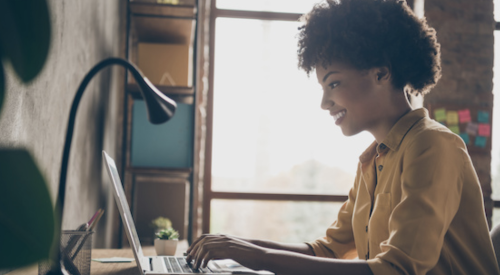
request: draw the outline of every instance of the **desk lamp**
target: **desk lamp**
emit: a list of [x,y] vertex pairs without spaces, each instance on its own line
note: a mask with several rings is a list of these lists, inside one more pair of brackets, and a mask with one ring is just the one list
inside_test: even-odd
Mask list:
[[[110,65],[120,65],[130,70],[131,73],[138,85],[147,107],[149,121],[154,124],[160,124],[169,120],[174,114],[177,106],[175,102],[163,94],[146,78],[142,74],[137,67],[123,59],[117,58],[108,58],[95,65],[87,74],[82,81],[74,98],[70,112],[64,148],[63,152],[57,201],[56,214],[61,225],[61,233],[62,231],[62,221],[64,206],[67,172],[74,126],[77,109],[81,98],[85,89],[92,78],[102,69]],[[47,274],[67,274],[65,268],[61,269],[60,241],[60,237],[56,237],[56,246],[54,268]]]

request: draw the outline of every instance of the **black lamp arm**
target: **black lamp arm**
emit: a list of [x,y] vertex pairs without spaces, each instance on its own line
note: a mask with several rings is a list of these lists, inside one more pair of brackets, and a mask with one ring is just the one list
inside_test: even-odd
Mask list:
[[[134,65],[123,59],[119,58],[108,58],[98,63],[89,71],[80,84],[73,101],[70,112],[66,134],[66,137],[63,151],[59,184],[55,212],[59,222],[61,231],[62,233],[62,222],[64,206],[68,164],[72,140],[77,109],[83,94],[87,86],[93,77],[102,69],[110,65],[120,65],[130,70],[133,76],[138,83],[145,83],[144,77],[140,71]],[[65,274],[61,272],[61,255],[59,250],[60,244],[60,239],[57,235],[54,245],[55,249],[54,254],[55,266],[49,274]],[[145,98],[146,96],[142,90],[143,89],[139,89]]]
[[108,58],[95,65],[86,75],[80,84],[73,101],[70,112],[67,129],[65,142],[63,152],[61,168],[57,202],[59,206],[59,221],[62,224],[63,211],[65,198],[65,191],[67,175],[67,171],[74,128],[75,120],[78,107],[83,94],[87,86],[93,77],[102,69],[110,65],[121,65],[130,70],[136,81],[143,81],[144,77],[140,71],[134,65],[123,59],[119,58]]

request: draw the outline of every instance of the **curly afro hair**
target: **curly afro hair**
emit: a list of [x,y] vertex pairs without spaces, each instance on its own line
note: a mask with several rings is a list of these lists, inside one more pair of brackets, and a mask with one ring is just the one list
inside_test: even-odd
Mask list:
[[404,1],[398,0],[327,0],[327,2],[315,5],[312,11],[303,17],[304,25],[300,27],[298,46],[299,67],[309,73],[319,65],[326,67],[329,63],[334,61],[349,64],[359,70],[364,70],[379,67],[388,67],[391,72],[394,87],[401,90],[406,89],[418,94],[425,94],[435,85],[441,76],[440,51],[440,46],[437,41],[435,30],[427,25],[425,19],[418,19]]

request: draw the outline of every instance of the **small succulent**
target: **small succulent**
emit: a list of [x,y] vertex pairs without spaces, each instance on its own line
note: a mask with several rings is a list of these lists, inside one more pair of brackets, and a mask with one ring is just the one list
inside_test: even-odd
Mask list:
[[158,217],[151,222],[150,226],[157,232],[163,229],[167,229],[172,227],[172,223],[170,219],[163,217]]
[[179,234],[178,231],[177,231],[170,227],[171,228],[165,229],[163,229],[156,233],[155,234],[157,238],[164,240],[176,240],[179,238]]

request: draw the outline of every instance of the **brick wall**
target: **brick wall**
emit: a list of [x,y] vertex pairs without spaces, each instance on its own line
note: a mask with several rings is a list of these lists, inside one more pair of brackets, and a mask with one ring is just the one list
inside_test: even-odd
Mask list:
[[[493,101],[493,53],[494,40],[493,33],[494,29],[493,0],[434,0],[425,2],[425,15],[429,24],[436,29],[441,48],[442,58],[442,78],[433,91],[425,97],[424,105],[430,108],[434,106],[446,106],[450,108],[465,108],[486,110],[492,115]],[[490,174],[491,152],[491,137],[485,149],[480,150],[469,147],[470,154],[482,186],[485,204],[485,209],[490,225],[493,205],[491,198],[491,178]]]

